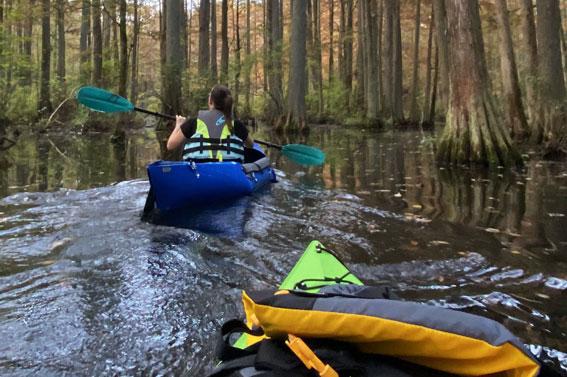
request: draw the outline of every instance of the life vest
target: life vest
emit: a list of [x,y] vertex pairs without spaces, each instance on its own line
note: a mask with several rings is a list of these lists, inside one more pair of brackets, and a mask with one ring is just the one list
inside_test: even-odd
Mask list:
[[189,138],[184,146],[183,153],[183,158],[185,161],[194,160],[200,162],[229,161],[244,162],[244,145],[243,140],[231,134],[229,127],[225,120],[224,114],[216,109],[208,111],[199,111],[196,130],[194,134]]
[[[499,323],[483,317],[419,303],[384,299],[381,290],[374,294],[375,288],[345,284],[340,284],[323,288],[319,294],[296,291],[266,291],[243,293],[243,302],[248,324],[254,328],[263,330],[265,335],[275,340],[292,334],[303,339],[330,339],[351,344],[364,353],[377,354],[404,360],[408,362],[451,374],[471,376],[512,377],[537,377],[540,368],[539,364],[518,339]],[[252,344],[260,338],[249,335],[246,344]]]

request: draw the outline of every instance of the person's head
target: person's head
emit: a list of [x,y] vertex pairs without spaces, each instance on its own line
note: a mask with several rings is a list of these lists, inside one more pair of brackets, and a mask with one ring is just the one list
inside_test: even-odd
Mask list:
[[226,86],[221,85],[217,85],[212,88],[209,97],[209,109],[216,109],[223,113],[227,124],[230,124],[232,118],[233,102],[233,98],[230,91]]

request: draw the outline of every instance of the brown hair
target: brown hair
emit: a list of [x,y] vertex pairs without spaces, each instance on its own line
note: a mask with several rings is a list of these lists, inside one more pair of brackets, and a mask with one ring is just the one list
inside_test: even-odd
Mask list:
[[221,85],[217,85],[212,88],[210,95],[210,99],[213,104],[214,108],[220,111],[224,114],[226,123],[231,128],[233,104],[233,98],[230,90],[225,86]]

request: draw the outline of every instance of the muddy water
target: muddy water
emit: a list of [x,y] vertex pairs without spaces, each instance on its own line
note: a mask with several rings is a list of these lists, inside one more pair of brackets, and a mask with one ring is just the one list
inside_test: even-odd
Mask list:
[[[107,134],[28,136],[4,155],[0,175],[0,338],[0,374],[46,376],[168,374],[202,375],[212,364],[215,331],[223,320],[242,314],[239,302],[240,289],[272,288],[285,276],[309,241],[317,238],[335,251],[365,283],[389,283],[404,298],[465,310],[495,318],[516,333],[539,356],[567,371],[567,164],[529,160],[523,171],[511,172],[502,169],[491,174],[463,168],[451,169],[435,165],[432,135],[417,132],[377,133],[330,127],[315,128],[305,142],[322,148],[329,154],[325,166],[304,169],[272,153],[278,171],[279,183],[214,215],[222,226],[213,232],[198,226],[178,228],[141,223],[139,217],[148,187],[144,166],[161,155],[154,132],[142,130],[114,143]],[[269,138],[261,129],[257,134]]]

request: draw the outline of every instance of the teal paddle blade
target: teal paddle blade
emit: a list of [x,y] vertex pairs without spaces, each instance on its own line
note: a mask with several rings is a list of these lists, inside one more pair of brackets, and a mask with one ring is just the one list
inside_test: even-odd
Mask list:
[[318,149],[317,148],[301,144],[290,144],[282,146],[282,153],[287,157],[297,163],[302,165],[306,165],[310,166],[315,165],[322,165],[325,160],[325,153]]
[[134,105],[126,99],[105,90],[94,87],[86,86],[79,89],[76,96],[77,101],[92,110],[107,113],[118,112],[129,112],[134,110]]

